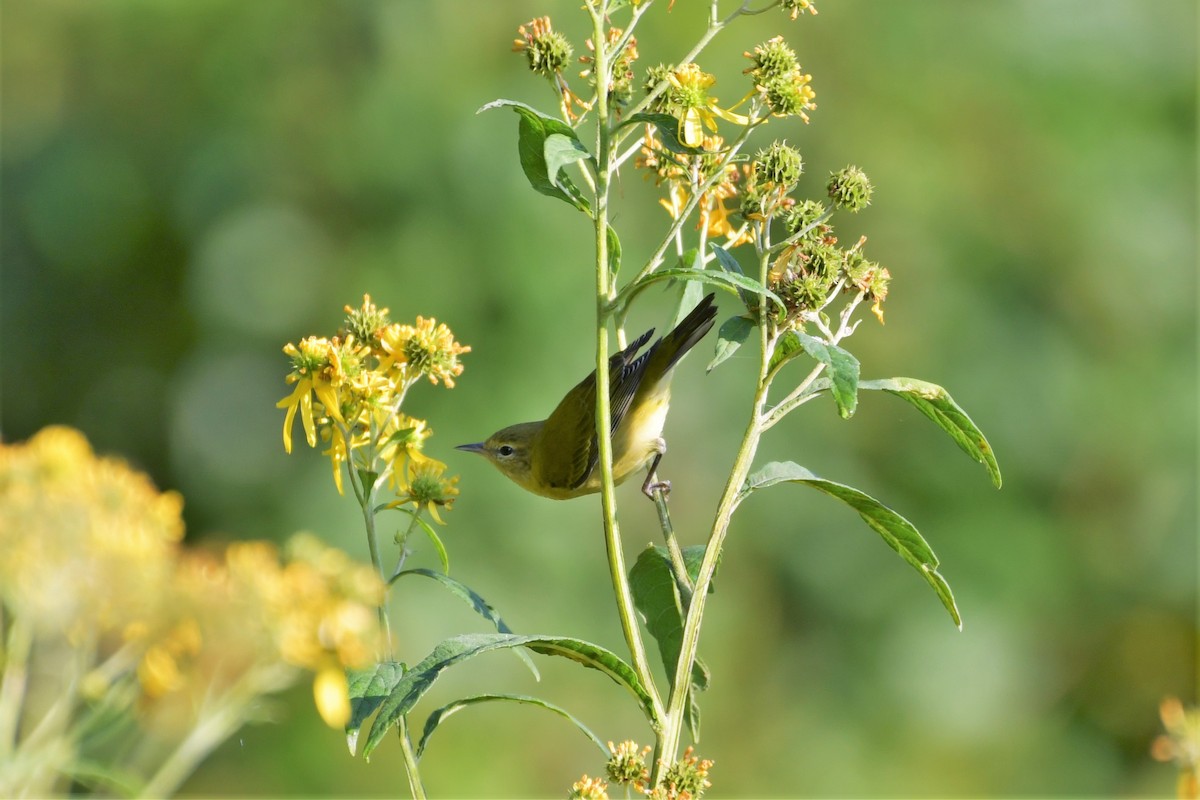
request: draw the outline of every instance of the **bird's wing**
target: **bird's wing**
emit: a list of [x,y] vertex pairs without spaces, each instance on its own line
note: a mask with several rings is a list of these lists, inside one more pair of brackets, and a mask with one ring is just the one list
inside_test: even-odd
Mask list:
[[[577,489],[586,482],[598,462],[598,442],[596,434],[581,436],[580,431],[594,431],[595,399],[595,371],[567,394],[546,421],[541,435],[549,441],[574,442],[574,447],[541,448],[541,468],[544,480],[547,476],[559,476],[560,480],[550,482],[557,488]],[[615,431],[628,412],[654,347],[635,359],[636,352],[648,342],[653,333],[652,328],[609,360],[611,431]],[[565,478],[564,486],[557,485]]]

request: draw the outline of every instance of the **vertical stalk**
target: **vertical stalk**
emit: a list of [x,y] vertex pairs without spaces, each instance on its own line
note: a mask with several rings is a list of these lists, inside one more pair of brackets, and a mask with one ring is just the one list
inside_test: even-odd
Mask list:
[[[680,652],[666,714],[666,726],[656,746],[651,785],[658,785],[666,769],[675,759],[682,733],[684,710],[690,688],[690,679],[697,652],[700,630],[706,599],[740,490],[746,479],[764,428],[763,412],[770,384],[769,365],[774,343],[773,333],[768,330],[767,299],[763,297],[760,305],[758,324],[760,336],[760,368],[750,418],[717,508],[710,537],[696,579],[691,603],[686,612]],[[765,286],[769,252],[764,248],[760,253],[760,280]]]
[[7,637],[2,654],[3,665],[0,674],[0,762],[10,757],[15,750],[17,734],[23,706],[28,676],[28,663],[34,639],[32,626],[18,614],[14,613],[9,618]]
[[638,677],[653,699],[655,715],[651,725],[657,729],[662,723],[661,701],[653,680],[627,580],[621,539],[616,516],[615,484],[613,479],[610,399],[608,321],[613,290],[608,261],[608,198],[610,183],[611,142],[608,101],[610,57],[603,12],[589,6],[593,24],[593,41],[595,45],[594,73],[596,81],[595,119],[597,128],[595,213],[596,293],[596,411],[595,417],[601,485],[601,501],[606,552],[622,630]]

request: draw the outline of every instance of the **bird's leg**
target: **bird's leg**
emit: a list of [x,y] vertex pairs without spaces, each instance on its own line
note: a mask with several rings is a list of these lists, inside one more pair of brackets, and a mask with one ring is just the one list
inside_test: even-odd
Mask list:
[[671,485],[669,481],[658,481],[656,470],[666,450],[666,440],[660,437],[655,441],[655,455],[649,466],[646,478],[642,486],[642,492],[652,500],[656,500],[655,494],[661,492],[664,497],[670,493]]
[[659,438],[656,442],[656,453],[648,471],[647,477],[641,490],[655,502],[668,552],[670,565],[678,591],[682,609],[686,613],[693,594],[693,588],[680,547],[674,533],[667,505],[667,496],[670,490],[670,482],[657,480],[656,469],[666,449],[665,439]]

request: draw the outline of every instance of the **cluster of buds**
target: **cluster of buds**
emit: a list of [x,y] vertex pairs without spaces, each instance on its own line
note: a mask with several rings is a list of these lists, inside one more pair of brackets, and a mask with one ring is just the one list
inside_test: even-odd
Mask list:
[[806,123],[810,122],[807,111],[815,109],[815,90],[811,87],[812,76],[802,71],[795,53],[784,41],[782,36],[777,36],[744,53],[754,64],[744,72],[752,77],[756,91],[772,114],[779,117],[798,116]]
[[698,800],[711,785],[707,775],[714,763],[709,759],[700,759],[694,755],[693,748],[689,746],[680,759],[668,767],[660,785],[647,793],[651,800]]
[[648,746],[641,748],[633,740],[627,740],[618,745],[608,742],[608,746],[612,755],[606,764],[606,774],[611,781],[618,784],[631,786],[635,791],[642,793],[649,778],[649,772],[645,761],[652,749]]
[[410,503],[427,510],[440,522],[437,508],[451,506],[457,493],[456,478],[444,478],[446,465],[421,453],[431,432],[425,421],[403,414],[401,407],[409,388],[422,379],[451,388],[463,369],[458,357],[471,349],[456,342],[448,326],[418,316],[415,326],[390,322],[387,309],[377,307],[367,294],[359,308],[348,307],[343,330],[334,338],[310,337],[284,347],[293,367],[286,380],[296,388],[276,406],[286,409],[283,431],[284,447],[290,453],[295,416],[299,412],[309,446],[316,447],[318,439],[327,443],[337,489],[343,492],[343,465],[379,476],[383,475],[402,497],[396,504]]
[[[619,45],[624,34],[621,28],[610,28],[608,34],[608,43],[610,50],[611,75],[609,85],[609,97],[611,102],[619,106],[627,105],[633,96],[633,85],[635,76],[634,63],[638,59],[637,40],[632,36],[621,46],[619,51],[613,54],[612,49]],[[580,77],[590,80],[595,88],[593,68],[589,66],[580,73]],[[590,66],[595,60],[593,56],[585,55],[580,57],[580,62]],[[595,43],[589,38],[585,43],[590,52],[595,52]]]

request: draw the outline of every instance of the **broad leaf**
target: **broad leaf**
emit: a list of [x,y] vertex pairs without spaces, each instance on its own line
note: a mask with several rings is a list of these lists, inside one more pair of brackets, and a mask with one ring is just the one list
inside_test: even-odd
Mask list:
[[680,324],[685,317],[696,307],[703,298],[704,288],[702,283],[694,280],[688,280],[683,283],[683,288],[672,325],[672,329]]
[[894,511],[858,489],[818,477],[803,467],[792,462],[771,462],[749,477],[739,496],[739,502],[755,490],[786,482],[805,484],[840,500],[855,509],[867,524],[878,533],[901,557],[918,571],[934,590],[961,631],[962,622],[949,585],[937,571],[938,559],[922,536],[910,522]]
[[[520,115],[518,146],[519,159],[523,170],[532,187],[540,193],[564,200],[582,211],[590,213],[590,205],[566,175],[560,173],[561,167],[575,159],[571,151],[583,150],[579,158],[586,157],[586,149],[570,126],[523,103],[507,100],[498,100],[481,107],[477,113],[494,108],[510,107]],[[559,136],[568,141],[556,140],[551,144],[550,138]],[[556,163],[548,163],[548,150]]]
[[[630,585],[635,605],[645,620],[647,630],[657,643],[668,680],[673,685],[682,645],[683,629],[683,615],[679,600],[677,584],[670,563],[670,558],[665,548],[651,545],[641,553],[629,573]],[[693,665],[686,719],[696,741],[699,737],[699,708],[694,694],[707,688],[709,676],[706,666],[697,658]],[[694,546],[683,549],[684,562],[691,581],[695,581],[705,550],[704,546]]]
[[773,373],[781,366],[791,360],[797,353],[804,352],[796,331],[786,331],[777,341],[769,365],[769,371]]
[[611,754],[603,741],[580,720],[559,706],[535,697],[511,694],[482,694],[460,699],[439,708],[432,712],[427,718],[421,738],[416,748],[417,759],[421,757],[431,735],[445,719],[465,708],[482,703],[496,701],[507,701],[540,707],[564,717],[572,723],[596,745],[607,759]]
[[393,725],[417,703],[447,668],[480,654],[500,649],[526,647],[541,654],[561,656],[602,672],[634,695],[649,721],[654,724],[657,717],[652,698],[629,665],[613,653],[596,645],[570,637],[500,634],[463,634],[441,642],[425,659],[404,674],[381,705],[369,732],[363,753],[366,758],[378,746]]
[[717,366],[732,356],[741,346],[756,327],[753,321],[744,316],[734,316],[725,321],[721,326],[718,332],[718,338],[714,357],[705,370],[709,373]]
[[351,704],[351,718],[346,727],[347,742],[351,755],[355,754],[359,734],[362,724],[371,716],[399,682],[405,671],[404,665],[397,662],[387,661],[365,669],[347,671],[349,697]]
[[666,149],[677,154],[688,155],[694,155],[706,152],[702,149],[686,145],[679,138],[680,121],[671,115],[660,113],[650,113],[642,112],[634,115],[623,121],[617,128],[639,123],[654,125],[658,131],[660,140]]
[[[404,570],[395,576],[394,580],[406,575],[420,575],[434,580],[471,606],[475,612],[493,624],[499,633],[509,634],[513,633],[510,627],[506,624],[492,605],[468,586],[442,573],[422,568]],[[535,679],[540,681],[540,673],[525,650],[519,648],[511,651],[523,661],[532,673]]]
[[796,333],[797,339],[801,348],[815,359],[827,365],[832,384],[831,390],[841,417],[847,419],[852,416],[856,408],[860,369],[859,361],[850,353],[837,345],[830,344],[804,333]]
[[960,448],[976,461],[983,464],[996,488],[1001,488],[1002,477],[993,451],[985,436],[965,412],[942,386],[916,379],[898,377],[894,378],[859,382],[859,388],[884,391],[902,398],[913,405],[950,435]]

